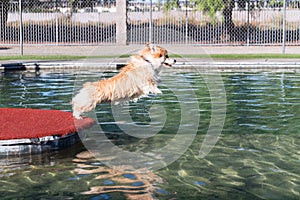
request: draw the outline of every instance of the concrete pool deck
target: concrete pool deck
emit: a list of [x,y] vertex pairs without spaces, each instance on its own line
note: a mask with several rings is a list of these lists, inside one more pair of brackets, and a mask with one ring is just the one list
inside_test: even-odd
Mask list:
[[[125,64],[128,60],[128,58],[120,58],[119,55],[129,55],[135,53],[144,47],[144,45],[114,46],[51,46],[43,45],[29,46],[25,45],[23,51],[24,55],[37,55],[41,56],[46,55],[62,55],[81,56],[98,57],[96,58],[87,58],[89,59],[55,61],[55,60],[48,61],[42,60],[0,60],[0,69],[28,69],[71,68],[79,69],[87,67],[108,68],[117,68]],[[282,46],[212,46],[180,45],[161,45],[167,48],[170,54],[175,54],[179,55],[175,67],[182,68],[195,68],[195,66],[202,68],[217,69],[229,69],[253,68],[254,65],[257,68],[287,68],[300,69],[300,59],[262,59],[220,59],[198,58],[184,58],[184,55],[191,55],[230,54],[282,54]],[[0,47],[0,56],[16,56],[20,54],[20,49],[18,46]],[[300,46],[288,46],[284,49],[286,54],[300,54]]]

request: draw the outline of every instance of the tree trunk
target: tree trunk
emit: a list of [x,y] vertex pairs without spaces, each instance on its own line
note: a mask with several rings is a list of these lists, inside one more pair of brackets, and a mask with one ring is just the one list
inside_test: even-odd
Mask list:
[[6,39],[7,31],[7,22],[8,16],[9,4],[8,0],[6,0],[2,1],[4,0],[0,1],[0,40],[2,41]]
[[223,26],[223,38],[226,42],[230,41],[234,39],[234,26],[235,28],[233,21],[232,16],[234,5],[234,1],[232,0],[223,0],[224,2],[224,7],[225,5],[223,12],[224,21]]

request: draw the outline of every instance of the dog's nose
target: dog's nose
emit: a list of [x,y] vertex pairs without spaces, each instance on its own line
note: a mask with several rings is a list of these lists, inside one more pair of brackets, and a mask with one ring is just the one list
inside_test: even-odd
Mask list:
[[176,60],[174,58],[174,63],[176,63]]

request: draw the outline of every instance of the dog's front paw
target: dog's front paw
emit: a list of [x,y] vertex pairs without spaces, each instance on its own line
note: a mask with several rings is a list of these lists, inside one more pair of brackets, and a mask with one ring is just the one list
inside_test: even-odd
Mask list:
[[162,91],[156,87],[153,92],[155,94],[162,94]]
[[83,119],[82,116],[79,115],[81,114],[73,113],[73,117],[76,119],[81,120],[79,119]]

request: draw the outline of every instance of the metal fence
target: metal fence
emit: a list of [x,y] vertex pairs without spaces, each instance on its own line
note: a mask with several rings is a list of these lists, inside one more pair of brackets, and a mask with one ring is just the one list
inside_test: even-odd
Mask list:
[[[114,12],[92,12],[89,10],[84,8],[80,9],[75,5],[75,9],[66,1],[55,0],[49,1],[23,1],[22,6],[22,12],[20,16],[19,1],[0,2],[0,9],[4,10],[5,6],[8,11],[7,18],[6,20],[3,11],[0,22],[6,21],[6,24],[1,26],[1,38],[0,42],[3,44],[18,44],[20,41],[21,28],[20,27],[21,15],[22,17],[23,40],[25,44],[53,44],[57,45],[80,44],[115,44],[115,34],[116,24],[114,20],[116,13]],[[116,5],[110,4],[107,8],[109,8]]]
[[[223,12],[218,12],[212,17],[198,10],[196,5],[190,1],[175,1],[176,5],[172,7],[165,1],[160,0],[146,1],[138,0],[134,1],[128,1],[127,6],[126,35],[128,44],[142,44],[149,42],[164,44],[211,45],[280,45],[284,43],[288,45],[300,45],[300,0],[288,0],[284,2],[280,0],[243,0],[244,4],[239,3],[239,0],[235,0],[231,9],[230,20],[233,24],[229,27]],[[92,1],[46,0],[24,0],[20,1],[0,0],[0,45],[15,45],[21,43],[39,45],[43,44],[52,45],[116,45],[116,20],[118,15],[115,1],[105,0]],[[21,8],[19,2],[23,2]],[[283,8],[284,3],[287,9]]]

